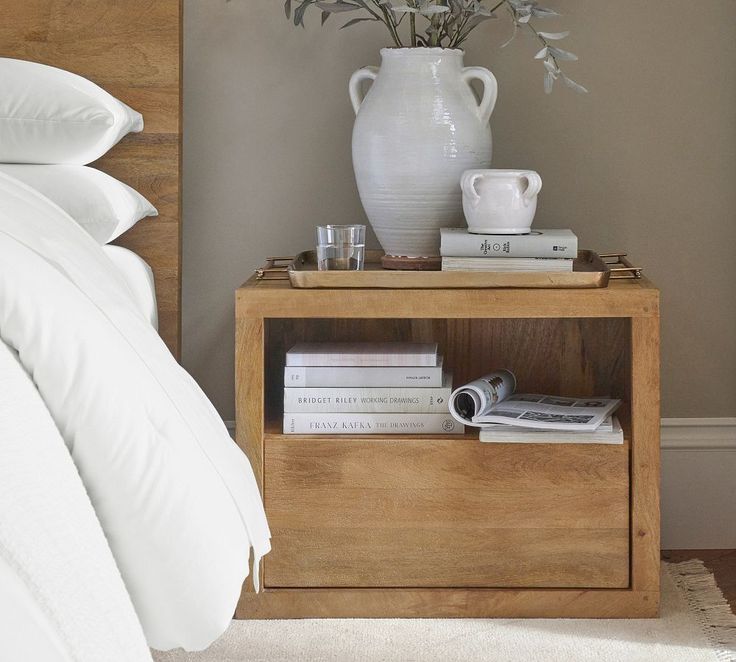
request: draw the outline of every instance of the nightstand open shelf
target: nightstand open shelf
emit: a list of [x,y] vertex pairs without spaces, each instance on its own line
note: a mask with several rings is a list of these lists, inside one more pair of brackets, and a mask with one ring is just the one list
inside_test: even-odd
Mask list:
[[[658,611],[658,506],[658,292],[646,281],[614,283],[604,290],[297,290],[284,283],[251,280],[237,291],[237,440],[252,462],[263,493],[274,545],[263,566],[264,591],[257,595],[244,588],[237,614],[241,618],[359,616],[374,617],[429,616],[652,616]],[[408,340],[437,342],[457,385],[501,366],[515,372],[521,391],[585,397],[610,394],[625,401],[619,414],[627,437],[624,445],[480,444],[476,429],[463,435],[339,436],[281,434],[285,351],[297,342],[316,340]]]

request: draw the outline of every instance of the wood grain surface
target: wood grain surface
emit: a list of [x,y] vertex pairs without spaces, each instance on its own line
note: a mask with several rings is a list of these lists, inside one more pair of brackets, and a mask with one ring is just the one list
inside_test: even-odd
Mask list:
[[283,401],[283,370],[286,351],[297,342],[320,341],[398,341],[437,342],[447,370],[453,373],[455,385],[465,383],[502,366],[514,372],[518,382],[518,391],[523,392],[588,397],[592,395],[615,394],[625,395],[629,392],[630,366],[630,320],[626,318],[600,318],[410,319],[403,318],[381,319],[265,319],[266,351],[266,420],[280,421]]
[[656,591],[638,591],[618,589],[552,589],[412,588],[364,589],[340,588],[312,589],[264,589],[261,593],[243,592],[236,611],[236,619],[309,618],[652,618],[658,614],[660,594]]
[[482,444],[473,439],[431,439],[411,437],[377,439],[313,437],[267,436],[264,472],[268,479],[265,504],[273,536],[273,549],[268,560],[266,587],[576,587],[623,588],[629,584],[629,501],[628,446]]
[[660,580],[660,340],[659,316],[632,319],[631,336],[632,365],[631,386],[632,463],[631,544],[632,566],[632,587],[637,590],[659,590]]
[[[236,294],[238,373],[238,442],[257,467],[273,534],[273,551],[264,561],[265,590],[256,596],[249,587],[244,590],[236,613],[239,618],[360,617],[649,617],[658,614],[658,515],[659,292],[647,281],[616,282],[600,290],[402,290],[293,290],[283,283],[262,283],[251,279]],[[479,444],[476,430],[461,436],[336,437],[281,434],[284,354],[293,343],[309,340],[405,340],[437,342],[457,385],[502,365],[516,371],[520,390],[584,396],[609,394],[624,400],[619,415],[627,437],[625,446]]]
[[573,290],[551,289],[483,289],[389,290],[369,289],[347,290],[292,289],[288,281],[258,281],[254,275],[238,291],[237,297],[242,299],[237,315],[267,318],[436,318],[572,318],[652,316],[658,314],[658,291],[645,277],[640,280],[615,280],[606,288]]
[[159,332],[174,355],[179,358],[181,339],[181,216],[180,212],[181,112],[181,1],[177,0],[4,0],[0,5],[0,56],[31,60],[68,70],[91,80],[142,114],[145,122],[144,133],[128,135],[104,157],[92,165],[127,183],[149,199],[159,212],[159,216],[142,220],[115,243],[133,250],[149,263],[154,272],[159,310]]

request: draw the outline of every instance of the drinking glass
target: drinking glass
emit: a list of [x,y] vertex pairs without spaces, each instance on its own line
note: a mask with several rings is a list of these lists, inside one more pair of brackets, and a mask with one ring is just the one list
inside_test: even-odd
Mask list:
[[362,270],[364,266],[365,242],[366,225],[327,225],[317,227],[317,258],[319,270]]

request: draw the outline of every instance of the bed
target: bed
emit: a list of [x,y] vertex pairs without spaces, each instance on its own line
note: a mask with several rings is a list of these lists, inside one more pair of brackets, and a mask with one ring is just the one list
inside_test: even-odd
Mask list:
[[[227,626],[248,569],[249,547],[255,561],[268,551],[268,530],[251,467],[229,437],[217,414],[190,377],[170,357],[179,358],[181,341],[181,220],[180,216],[181,108],[181,0],[14,0],[0,4],[0,57],[34,61],[71,71],[93,81],[144,116],[145,131],[129,135],[92,166],[130,184],[155,205],[160,216],[142,220],[105,251],[62,217],[62,211],[0,174],[0,245],[5,260],[0,267],[0,593],[0,659],[148,660],[148,647],[202,649]],[[148,315],[134,312],[126,297],[134,288],[150,310]],[[47,237],[46,219],[59,221]]]
[[88,78],[142,114],[146,120],[143,133],[130,135],[101,159],[91,165],[129,184],[152,202],[160,212],[158,217],[141,221],[115,243],[135,252],[151,266],[155,276],[160,334],[175,357],[180,358],[181,334],[181,52],[182,9],[181,0],[75,0],[6,0],[0,4],[0,56],[30,60],[69,70]]

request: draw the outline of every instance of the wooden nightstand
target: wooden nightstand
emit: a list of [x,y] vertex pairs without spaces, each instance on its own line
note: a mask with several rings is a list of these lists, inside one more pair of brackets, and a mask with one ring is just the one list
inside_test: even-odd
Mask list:
[[[250,459],[262,490],[273,537],[273,550],[264,560],[262,593],[243,590],[236,618],[372,617],[652,617],[659,609],[659,294],[647,280],[612,282],[609,288],[584,290],[293,290],[288,282],[251,279],[236,292],[236,375],[237,441]],[[294,342],[320,340],[406,340],[437,341],[457,385],[501,366],[515,372],[521,391],[582,396],[610,394],[625,401],[620,415],[626,439],[624,446],[588,445],[480,444],[476,430],[461,436],[286,436],[281,430],[284,353]]]

